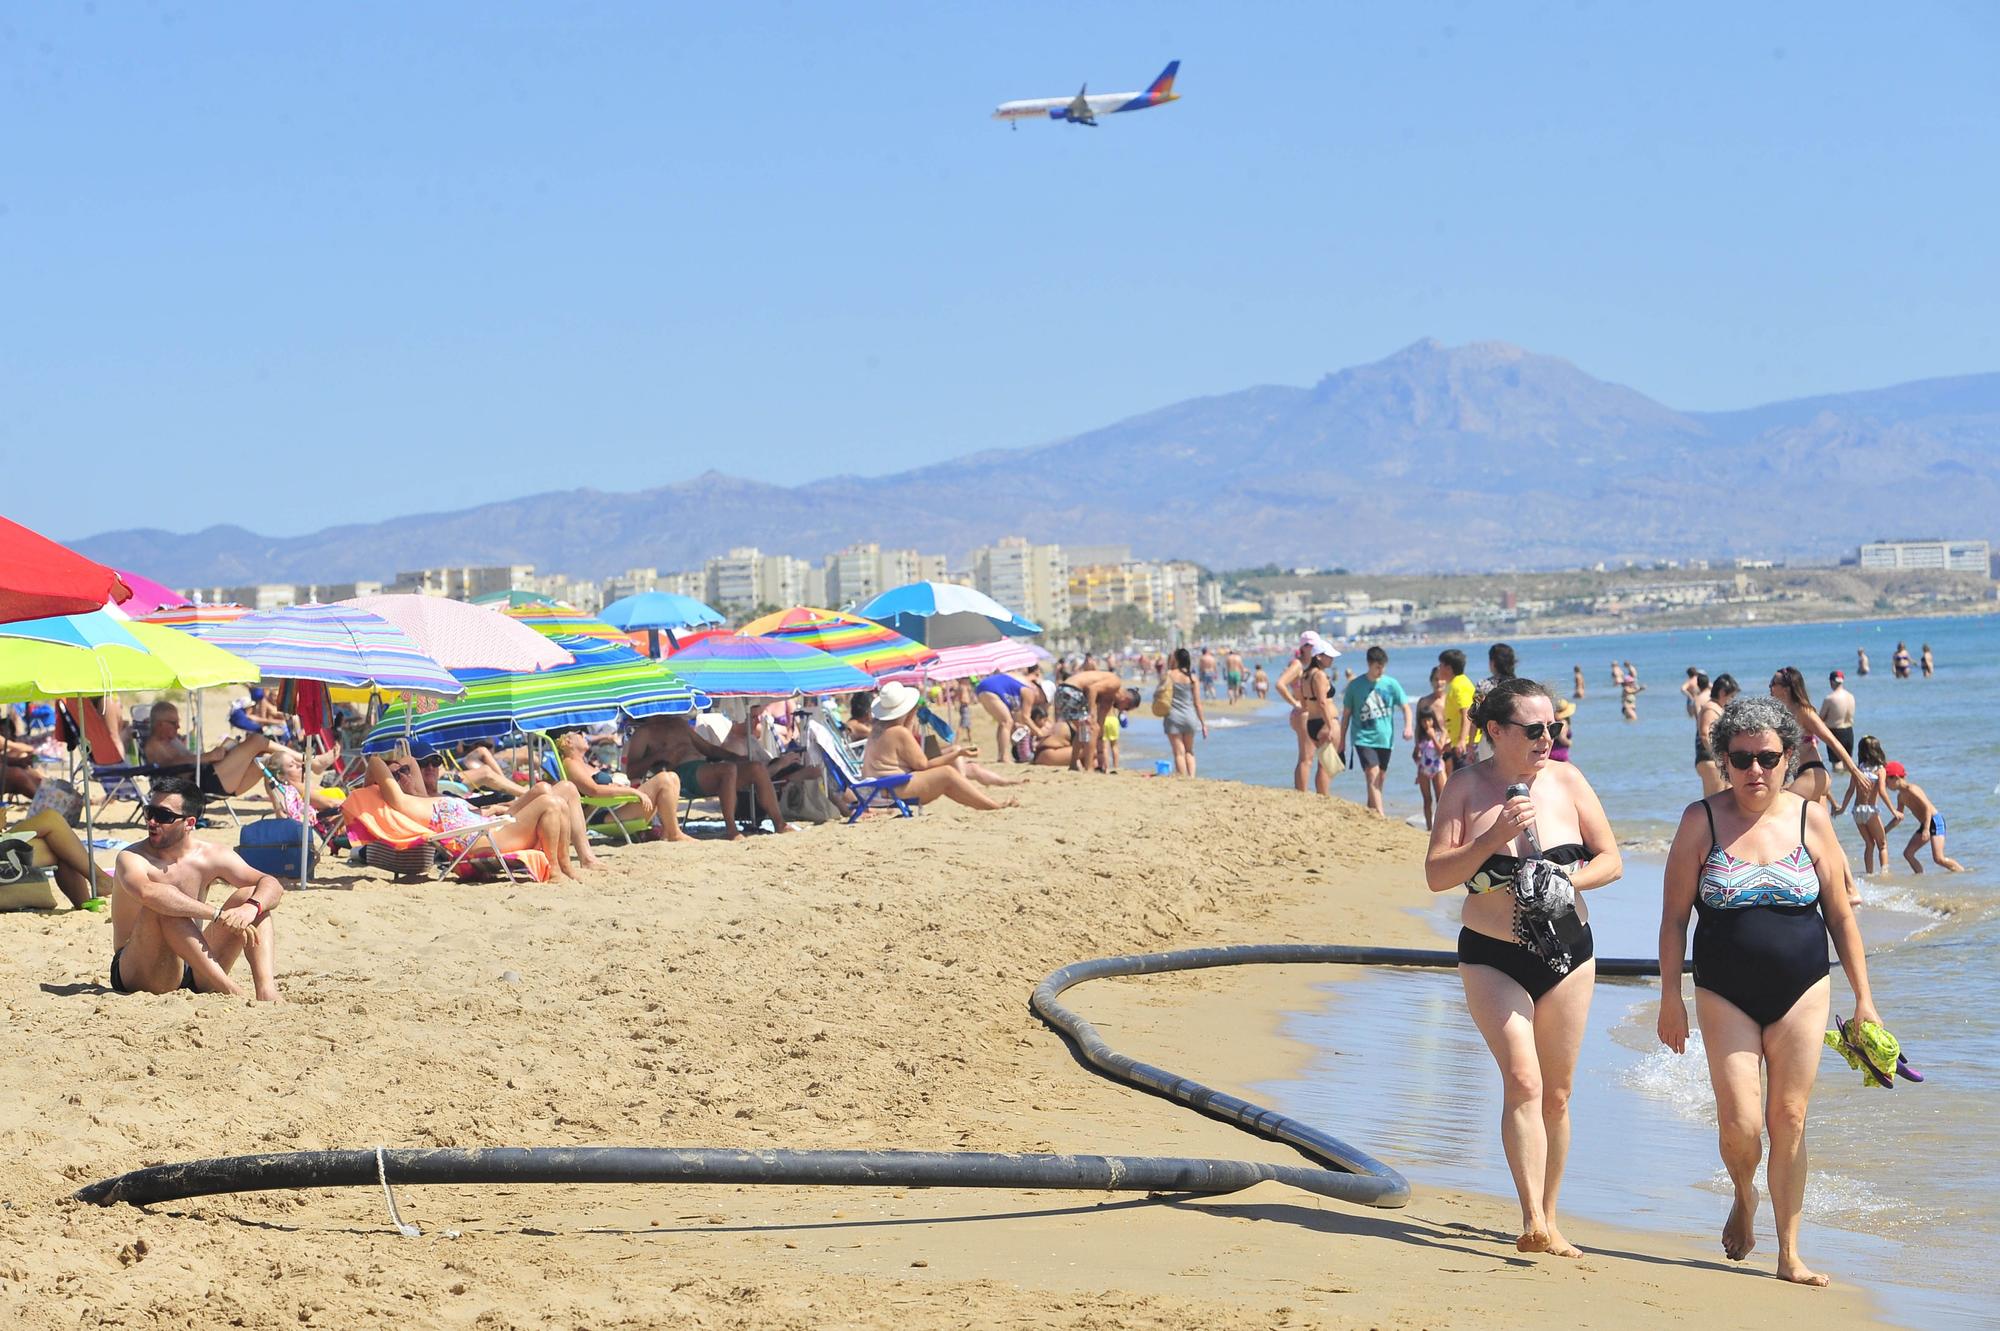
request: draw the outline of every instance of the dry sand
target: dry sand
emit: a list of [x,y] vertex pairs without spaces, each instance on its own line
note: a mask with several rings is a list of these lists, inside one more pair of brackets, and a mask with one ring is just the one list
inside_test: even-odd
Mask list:
[[[0,916],[7,1023],[0,1042],[0,1320],[22,1327],[727,1327],[1772,1325],[1786,1317],[1863,1323],[1871,1308],[1852,1288],[1805,1292],[1769,1279],[1769,1254],[1731,1269],[1706,1235],[1679,1240],[1566,1221],[1583,1261],[1516,1255],[1512,1200],[1423,1190],[1400,1212],[1347,1207],[1277,1185],[1204,1201],[1047,1192],[689,1187],[402,1188],[402,1208],[424,1237],[391,1233],[379,1195],[364,1190],[224,1196],[139,1210],[70,1201],[79,1183],[160,1161],[268,1150],[374,1146],[607,1144],[1066,1150],[1295,1160],[1291,1152],[1091,1075],[1024,1006],[1032,984],[1058,964],[1085,957],[1213,942],[1311,940],[1436,945],[1422,920],[1417,833],[1285,791],[1043,771],[1024,792],[1024,808],[983,816],[952,808],[781,837],[618,850],[583,886],[398,885],[339,868],[328,887],[290,894],[279,912],[283,1009],[212,996],[116,997],[103,988],[108,926],[91,913]],[[1236,1092],[1298,1070],[1305,1055],[1274,1032],[1328,972],[1295,968],[1216,972],[1084,985],[1068,999],[1125,1050]]]

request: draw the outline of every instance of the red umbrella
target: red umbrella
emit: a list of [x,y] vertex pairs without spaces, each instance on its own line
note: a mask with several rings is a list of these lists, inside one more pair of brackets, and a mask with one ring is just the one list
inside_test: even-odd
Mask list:
[[101,611],[107,602],[128,600],[132,593],[114,571],[7,519],[0,517],[0,623]]

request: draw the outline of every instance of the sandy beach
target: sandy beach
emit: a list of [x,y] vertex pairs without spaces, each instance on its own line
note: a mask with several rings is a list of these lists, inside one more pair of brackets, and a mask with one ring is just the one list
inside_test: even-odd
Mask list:
[[[1014,810],[978,815],[955,807],[750,841],[618,848],[582,886],[401,885],[336,865],[321,888],[289,894],[278,917],[282,1009],[217,997],[118,998],[104,989],[108,925],[92,913],[0,916],[8,1021],[0,1036],[0,1316],[21,1327],[739,1327],[1668,1325],[1764,1328],[1785,1317],[1863,1324],[1872,1307],[1850,1284],[1813,1292],[1779,1285],[1766,1252],[1733,1269],[1706,1234],[1675,1240],[1566,1220],[1588,1256],[1574,1263],[1513,1252],[1513,1200],[1424,1189],[1400,1212],[1347,1207],[1277,1185],[1201,1200],[1054,1192],[696,1187],[401,1188],[402,1210],[424,1237],[396,1236],[376,1191],[275,1192],[103,1210],[68,1199],[79,1184],[149,1163],[256,1151],[344,1147],[604,1144],[911,1148],[1197,1154],[1291,1162],[1293,1153],[1090,1074],[1025,1007],[1030,987],[1056,965],[1087,957],[1199,944],[1301,940],[1435,946],[1418,869],[1421,834],[1281,790],[1041,771]],[[1088,984],[1068,998],[1123,1050],[1241,1094],[1304,1065],[1276,1027],[1329,972],[1289,967]]]

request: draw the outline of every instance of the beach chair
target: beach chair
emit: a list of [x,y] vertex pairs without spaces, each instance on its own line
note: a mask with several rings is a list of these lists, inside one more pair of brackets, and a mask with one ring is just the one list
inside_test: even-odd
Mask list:
[[839,787],[853,798],[854,806],[846,821],[852,824],[869,811],[878,798],[886,798],[903,818],[913,816],[918,807],[896,792],[910,781],[910,774],[870,778],[861,774],[859,761],[846,743],[821,720],[814,718],[807,723],[813,747],[825,758],[825,768]]
[[[579,800],[585,812],[587,828],[599,832],[608,840],[610,832],[616,832],[626,845],[634,845],[634,833],[645,834],[653,829],[652,817],[623,817],[617,811],[631,804],[637,797],[636,792],[626,789],[609,789],[599,786],[594,794],[577,782]],[[567,779],[555,752],[551,750],[542,760],[542,770],[552,783]]]
[[443,841],[464,839],[465,847],[438,870],[439,876],[456,876],[467,882],[504,873],[511,882],[519,882],[516,871],[539,883],[549,881],[552,871],[548,856],[541,850],[501,851],[492,833],[515,820],[508,814],[440,833],[388,806],[378,790],[363,789],[350,794],[343,807],[349,840],[360,852],[364,863],[400,878],[425,878],[437,867],[439,846]]

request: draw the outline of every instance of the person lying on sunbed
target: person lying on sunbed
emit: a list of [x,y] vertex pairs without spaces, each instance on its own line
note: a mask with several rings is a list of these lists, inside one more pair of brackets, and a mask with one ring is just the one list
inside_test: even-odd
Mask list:
[[330,794],[316,783],[309,787],[304,779],[302,760],[298,754],[281,748],[264,764],[272,779],[266,780],[266,792],[276,816],[297,821],[312,821],[324,835],[331,837],[340,830],[342,801],[336,794]]
[[721,806],[728,840],[742,836],[735,815],[739,792],[754,791],[759,811],[769,818],[778,833],[794,830],[784,821],[768,764],[735,752],[707,738],[696,729],[691,715],[647,719],[636,725],[626,755],[627,772],[642,781],[661,771],[671,771],[679,777],[681,790],[696,797],[716,797]]
[[1016,805],[1018,801],[998,802],[958,768],[959,759],[976,757],[976,745],[954,745],[944,748],[935,759],[927,756],[918,733],[916,711],[922,695],[915,688],[891,681],[880,688],[872,708],[873,729],[863,751],[862,775],[869,778],[909,774],[910,780],[896,791],[904,798],[925,804],[944,797],[971,808],[988,811]]
[[[200,993],[243,994],[229,974],[238,958],[247,957],[256,1000],[281,1002],[275,979],[275,943],[271,915],[285,894],[280,881],[249,866],[232,848],[198,840],[192,834],[205,802],[198,786],[188,778],[166,777],[151,782],[151,801],[145,809],[146,837],[119,852],[111,911],[112,943],[109,983],[113,992],[165,994],[178,988]],[[218,881],[230,890],[222,902],[211,910],[205,898]]]
[[632,811],[651,820],[655,832],[661,840],[676,841],[689,839],[679,826],[678,817],[682,789],[680,776],[672,770],[658,771],[637,786],[610,780],[590,761],[590,736],[583,731],[571,731],[561,736],[555,743],[563,774],[581,793],[596,796],[630,794]]
[[[369,755],[366,780],[380,792],[387,806],[444,834],[485,822],[485,815],[457,796],[430,794],[417,758],[404,751],[389,756]],[[548,857],[553,872],[576,881],[568,859],[580,810],[573,813],[553,786],[539,786],[510,811],[515,821],[492,829],[493,842],[502,853],[540,848]],[[448,854],[455,857],[465,851],[468,839],[449,835],[438,844]],[[439,766],[434,753],[427,757]]]
[[[550,781],[545,778],[533,782],[506,805],[483,807],[481,815],[489,817],[504,813],[520,819],[538,811],[538,801],[553,801],[564,810],[571,827],[571,846],[581,867],[592,870],[604,864],[592,849],[587,830],[587,815],[581,804],[580,793],[574,784],[566,780]],[[445,774],[443,755],[426,741],[418,738],[409,746],[425,794],[433,798],[455,793],[441,787]]]
[[[255,788],[262,778],[256,759],[277,747],[266,735],[258,734],[223,743],[198,756],[201,766],[198,789],[205,799],[242,795]],[[179,709],[171,702],[158,701],[151,707],[151,728],[143,750],[148,763],[165,768],[195,765],[197,756],[181,737]]]

